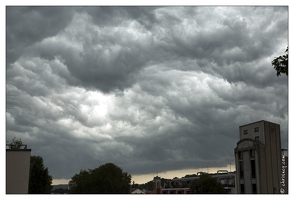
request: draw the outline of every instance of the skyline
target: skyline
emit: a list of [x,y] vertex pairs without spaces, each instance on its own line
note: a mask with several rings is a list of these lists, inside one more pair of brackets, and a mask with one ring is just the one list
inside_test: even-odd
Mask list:
[[10,141],[14,137],[20,139],[32,149],[32,155],[42,156],[45,165],[54,179],[69,179],[81,170],[92,169],[109,162],[116,164],[134,177],[144,174],[165,174],[177,170],[204,169],[208,167],[212,169],[223,168],[235,163],[233,151],[239,138],[239,126],[257,121],[264,120],[280,124],[282,148],[288,148],[288,76],[277,77],[271,63],[274,58],[283,54],[288,45],[288,7],[254,6],[240,6],[128,7],[59,7],[6,7],[6,42],[6,140]]

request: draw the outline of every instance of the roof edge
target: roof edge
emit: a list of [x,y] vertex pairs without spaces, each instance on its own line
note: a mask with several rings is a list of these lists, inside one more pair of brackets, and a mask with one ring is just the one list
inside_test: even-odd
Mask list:
[[264,120],[259,120],[261,121],[251,122],[251,123],[239,126],[240,127],[242,127],[254,124],[262,122],[265,122],[273,124],[279,125],[279,124],[272,122]]
[[12,151],[31,151],[31,149],[6,149],[6,152],[9,151],[7,152]]

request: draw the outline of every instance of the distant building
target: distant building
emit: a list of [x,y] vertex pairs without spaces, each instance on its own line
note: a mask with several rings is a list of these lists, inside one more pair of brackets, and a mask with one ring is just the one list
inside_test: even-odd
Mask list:
[[161,178],[157,176],[156,177],[155,176],[153,180],[154,184],[154,189],[151,191],[147,192],[147,194],[160,194],[161,188]]
[[29,182],[30,161],[30,157],[31,149],[6,149],[6,194],[28,194]]
[[153,178],[155,179],[154,180],[153,179],[154,183],[155,188],[161,188],[161,178],[157,176]]
[[160,194],[161,193],[161,189],[160,188],[156,188],[151,191],[147,191],[146,194]]
[[139,189],[135,189],[135,190],[130,193],[132,194],[145,194],[145,192]]
[[[166,183],[162,189],[161,187],[160,193],[163,194],[190,194],[192,193],[189,187],[190,182],[191,182],[200,178],[199,176],[201,172],[200,172],[196,174],[198,175],[189,175],[185,177],[179,178],[174,178]],[[228,194],[233,194],[237,192],[235,186],[235,179],[236,173],[234,172],[229,172],[225,170],[220,170],[216,173],[210,174],[212,178],[214,178],[223,185]]]
[[239,127],[239,133],[240,139],[237,143],[237,146],[234,150],[235,155],[236,177],[237,193],[246,194],[276,194],[280,193],[281,183],[280,184],[281,178],[281,150],[280,129],[280,125],[271,122],[263,121],[256,122],[245,125]]

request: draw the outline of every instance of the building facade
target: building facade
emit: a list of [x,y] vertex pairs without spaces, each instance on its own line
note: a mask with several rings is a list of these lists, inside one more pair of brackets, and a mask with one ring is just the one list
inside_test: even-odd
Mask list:
[[145,194],[145,192],[139,189],[135,189],[135,190],[130,193],[132,194]]
[[28,193],[29,185],[29,181],[30,161],[31,149],[6,149],[6,193],[9,194],[26,194]]
[[239,127],[239,136],[240,140],[237,142],[237,146],[234,150],[235,157],[237,193],[246,194],[276,194],[280,193],[281,167],[281,151],[280,126],[281,125],[266,121],[260,121],[245,125]]

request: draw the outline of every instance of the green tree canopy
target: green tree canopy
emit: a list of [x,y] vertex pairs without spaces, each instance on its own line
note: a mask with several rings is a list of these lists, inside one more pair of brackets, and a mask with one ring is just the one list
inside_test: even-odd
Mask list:
[[285,52],[286,54],[275,58],[272,62],[272,64],[277,73],[276,75],[279,76],[281,76],[281,73],[283,73],[287,75],[288,77],[288,46]]
[[199,179],[197,179],[191,182],[189,186],[192,192],[192,193],[203,194],[225,194],[226,192],[222,184],[216,180],[217,179],[211,177],[211,175],[207,174],[201,174]]
[[79,174],[75,174],[69,182],[69,193],[82,194],[123,194],[130,193],[131,181],[131,175],[125,172],[123,172],[121,168],[111,163],[107,163],[99,167],[92,170],[91,169],[87,170],[81,170]]
[[47,194],[51,193],[52,185],[52,176],[49,175],[49,173],[48,168],[44,166],[43,162],[43,158],[39,156],[31,156],[30,161],[30,166],[29,185],[29,194]]

